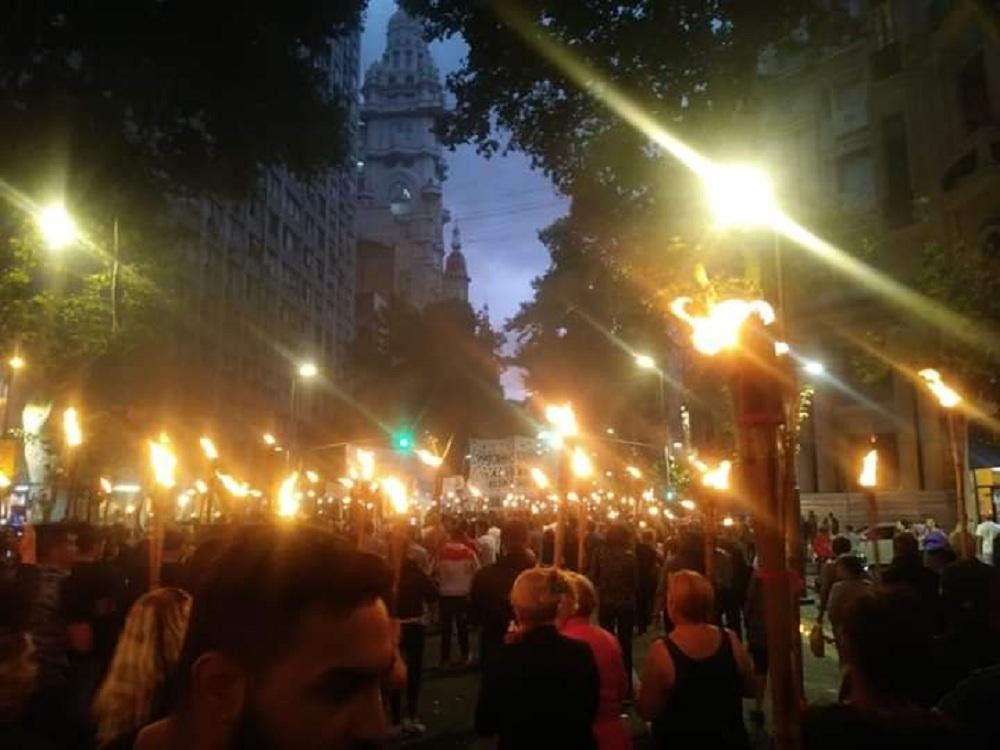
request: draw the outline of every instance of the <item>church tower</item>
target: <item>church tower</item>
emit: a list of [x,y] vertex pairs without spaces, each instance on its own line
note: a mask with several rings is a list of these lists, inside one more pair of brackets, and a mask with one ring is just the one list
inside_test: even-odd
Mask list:
[[443,281],[443,298],[451,300],[459,300],[463,302],[468,302],[468,288],[470,280],[468,276],[465,257],[461,250],[459,227],[455,224],[452,235],[451,250],[446,260]]
[[385,297],[394,296],[418,308],[445,297],[443,228],[450,218],[442,203],[442,184],[446,176],[441,144],[434,132],[437,120],[444,112],[444,96],[440,76],[424,40],[421,23],[398,9],[389,21],[386,47],[381,59],[372,64],[366,73],[364,85],[362,153],[359,217],[359,265],[366,264],[366,249],[371,249],[371,257],[392,258],[392,272],[382,276],[392,279],[392,289],[373,290]]

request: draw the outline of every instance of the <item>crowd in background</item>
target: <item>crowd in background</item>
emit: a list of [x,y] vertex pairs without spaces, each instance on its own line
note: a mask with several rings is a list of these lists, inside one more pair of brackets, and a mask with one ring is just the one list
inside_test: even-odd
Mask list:
[[[648,722],[656,747],[749,747],[743,699],[751,699],[750,722],[764,724],[763,702],[768,666],[767,635],[752,526],[739,518],[719,527],[716,548],[707,552],[700,526],[645,523],[637,535],[626,523],[569,525],[561,571],[552,567],[556,534],[546,519],[489,515],[440,517],[431,513],[422,526],[329,530],[258,525],[171,529],[165,535],[160,587],[149,591],[149,541],[119,529],[55,523],[26,528],[8,539],[0,583],[0,736],[17,748],[158,748],[189,746],[202,734],[219,740],[218,747],[319,745],[326,735],[377,744],[380,738],[424,733],[420,712],[428,627],[440,628],[440,651],[428,658],[443,670],[479,670],[482,681],[474,721],[479,734],[499,737],[500,747],[630,748],[633,741],[620,716],[629,704]],[[804,714],[805,747],[825,748],[877,738],[884,746],[926,747],[991,734],[986,697],[1000,693],[1000,581],[994,568],[992,537],[977,548],[990,559],[962,558],[932,523],[898,527],[891,560],[877,568],[858,554],[861,538],[831,516],[803,519],[803,535],[815,581],[818,627],[835,643],[843,671],[839,703]],[[652,628],[664,635],[652,641],[642,665],[633,664],[633,640]],[[269,693],[268,680],[279,664],[283,687]],[[323,660],[345,660],[319,673]]]

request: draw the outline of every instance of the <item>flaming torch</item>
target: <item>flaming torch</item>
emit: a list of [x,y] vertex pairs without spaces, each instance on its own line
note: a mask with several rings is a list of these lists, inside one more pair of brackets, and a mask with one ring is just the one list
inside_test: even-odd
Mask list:
[[862,460],[862,469],[858,479],[859,484],[862,488],[866,502],[869,528],[869,536],[872,541],[874,563],[877,571],[879,569],[880,561],[878,529],[878,510],[876,501],[875,488],[877,484],[878,454],[877,449],[873,448],[865,454]]
[[281,484],[278,492],[277,515],[282,518],[287,519],[292,519],[298,514],[300,507],[299,495],[297,485],[299,476],[297,472],[292,472],[289,476],[284,479]]
[[165,528],[165,520],[168,504],[167,500],[169,492],[176,484],[175,475],[177,464],[177,459],[170,447],[170,440],[162,433],[157,441],[148,441],[150,462],[154,478],[154,488],[152,494],[152,508],[149,585],[151,590],[159,587]]

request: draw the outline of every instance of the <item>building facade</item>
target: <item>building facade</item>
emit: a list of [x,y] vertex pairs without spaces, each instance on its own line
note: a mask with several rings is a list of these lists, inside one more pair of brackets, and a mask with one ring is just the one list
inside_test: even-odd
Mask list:
[[[272,432],[284,446],[305,441],[337,412],[336,386],[345,378],[348,352],[355,334],[357,183],[356,173],[359,113],[360,33],[355,32],[334,40],[328,57],[314,62],[326,75],[330,91],[347,103],[350,156],[344,167],[305,183],[277,167],[268,170],[250,201],[225,203],[211,199],[186,205],[181,214],[192,239],[185,252],[185,282],[179,292],[180,304],[191,313],[179,338],[180,359],[195,382],[177,395],[177,401],[204,411],[208,429],[229,430],[219,437],[229,454],[248,464],[259,462],[261,433]],[[308,383],[298,377],[298,367],[302,362],[315,363],[319,374]]]
[[[389,20],[386,47],[381,59],[371,65],[364,80],[361,136],[362,156],[360,179],[359,229],[363,244],[359,257],[362,293],[397,299],[417,308],[442,299],[468,299],[468,281],[465,264],[455,233],[447,270],[445,266],[444,227],[451,217],[443,204],[443,187],[446,177],[446,166],[435,127],[444,110],[444,94],[438,71],[423,36],[421,23],[399,10]],[[386,279],[384,269],[386,258],[391,258],[391,272]],[[380,272],[369,272],[365,267],[369,262],[378,266]]]
[[[863,33],[817,60],[768,60],[765,65],[771,93],[762,124],[763,151],[791,215],[809,216],[820,206],[833,206],[858,223],[858,238],[873,232],[885,267],[903,284],[914,277],[922,250],[929,242],[958,243],[1000,249],[1000,50],[995,23],[968,3],[876,0],[846,3],[862,24]],[[865,511],[856,488],[860,459],[874,437],[881,458],[880,501],[884,520],[932,516],[945,525],[955,522],[954,478],[945,416],[923,387],[893,369],[875,382],[852,382],[849,347],[836,345],[878,308],[869,294],[833,289],[828,297],[801,303],[788,319],[802,322],[797,338],[833,342],[826,351],[809,352],[823,358],[828,375],[812,378],[815,394],[809,418],[804,423],[798,468],[804,509],[830,511],[863,525]],[[991,513],[988,503],[979,509],[970,491],[966,499],[972,519]],[[927,336],[927,331],[915,323],[902,337]]]

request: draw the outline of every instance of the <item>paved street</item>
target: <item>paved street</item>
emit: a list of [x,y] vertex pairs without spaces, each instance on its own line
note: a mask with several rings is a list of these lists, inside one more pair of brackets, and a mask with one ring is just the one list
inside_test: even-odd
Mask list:
[[[440,638],[435,634],[428,638],[425,663],[432,665],[425,676],[424,688],[421,700],[422,718],[428,729],[427,735],[419,739],[404,740],[397,744],[409,748],[471,748],[486,750],[493,747],[493,741],[477,739],[473,726],[473,716],[479,685],[478,671],[473,670],[457,672],[443,671],[436,667],[439,661]],[[805,691],[809,702],[832,702],[836,698],[838,669],[836,651],[830,646],[824,659],[813,658],[803,638]],[[650,633],[636,640],[635,649],[636,670],[640,670],[646,650],[657,634]],[[638,748],[645,747],[644,738],[648,739],[644,723],[630,710],[630,721]],[[815,611],[810,603],[802,607],[802,618],[806,631],[814,620]],[[758,737],[757,746],[764,747],[763,738]],[[475,641],[473,637],[473,653],[475,653]]]

